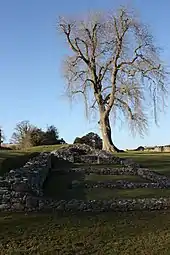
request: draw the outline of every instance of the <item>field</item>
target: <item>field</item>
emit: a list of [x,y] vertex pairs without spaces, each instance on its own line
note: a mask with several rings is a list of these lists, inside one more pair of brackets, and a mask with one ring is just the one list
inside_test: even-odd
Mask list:
[[9,171],[10,170],[14,168],[16,168],[20,167],[26,163],[29,159],[30,158],[35,156],[38,154],[35,152],[31,152],[15,151],[11,151],[3,150],[5,151],[0,151],[0,175],[2,175]]
[[49,146],[39,146],[30,148],[26,150],[0,150],[0,175],[2,175],[10,170],[14,168],[14,169],[20,167],[26,163],[29,159],[30,158],[35,156],[39,154],[40,152],[45,151],[52,151],[62,146],[60,145],[53,145]]
[[[16,214],[0,214],[0,254],[62,254],[69,255],[78,254],[82,255],[89,254],[113,254],[131,255],[135,254],[144,255],[157,255],[170,254],[170,211],[156,211],[150,212],[144,211],[142,212],[114,213],[101,213],[96,215],[87,213],[85,214],[70,214],[44,213],[38,214],[34,213],[22,214],[20,213]],[[57,176],[55,171],[49,179],[46,189],[47,194],[54,197],[68,199],[76,197],[82,198],[93,199],[113,197],[149,197],[170,196],[170,190],[152,190],[148,189],[122,190],[117,190],[113,191],[107,190],[103,193],[100,189],[83,194],[81,189],[77,194],[67,191],[66,186],[70,182],[70,178],[74,180],[76,176]],[[139,153],[129,152],[120,154],[117,156],[133,158],[134,161],[141,163],[144,167],[148,167],[168,176],[170,175],[170,153]],[[1,164],[1,171],[4,171],[2,167],[4,161],[8,159],[8,164],[12,165],[13,158],[20,164],[20,157],[30,156],[33,153],[41,152],[41,148],[33,148],[27,152],[14,152],[10,151],[0,152]],[[106,176],[99,176],[94,174],[83,177],[87,182],[106,179]],[[124,180],[143,181],[138,177],[130,176],[121,176]],[[116,181],[120,176],[107,176],[107,178]],[[50,150],[50,147],[46,148],[42,150]]]
[[153,212],[119,213],[92,215],[93,214],[77,215],[38,214],[27,214],[29,215],[18,214],[0,215],[0,254],[40,254],[79,255],[96,254],[102,255],[106,254],[113,255],[148,255],[159,255],[170,254],[170,216],[169,212],[162,212]]
[[157,152],[153,153],[145,152],[129,152],[127,153],[122,153],[121,152],[120,157],[128,158],[132,158],[135,161],[142,164],[143,167],[147,167],[151,169],[159,172],[168,176],[170,176],[170,153],[161,153]]

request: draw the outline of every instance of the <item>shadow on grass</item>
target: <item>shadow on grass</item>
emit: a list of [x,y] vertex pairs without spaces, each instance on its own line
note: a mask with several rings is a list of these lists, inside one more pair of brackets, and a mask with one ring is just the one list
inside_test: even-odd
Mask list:
[[103,181],[110,181],[114,182],[122,180],[131,182],[142,183],[151,182],[138,176],[128,175],[101,175],[101,174],[99,175],[94,173],[90,173],[92,174],[86,175],[85,180],[85,182],[90,183],[90,182]]
[[[137,176],[108,176],[110,175],[102,176],[93,174],[85,175],[84,173],[78,172],[77,173],[73,172],[69,173],[63,170],[73,167],[82,167],[86,164],[74,164],[69,162],[65,160],[59,160],[55,158],[52,162],[52,166],[53,170],[46,181],[44,187],[44,193],[46,197],[62,200],[62,199],[67,200],[75,199],[88,200],[120,198],[129,198],[160,197],[170,197],[170,189],[163,190],[157,189],[133,189],[121,190],[101,188],[87,189],[84,187],[84,183],[89,182],[106,180],[110,180],[114,181],[122,179],[130,181],[141,182],[147,182],[146,180],[142,179]],[[157,171],[162,174],[170,175],[170,154],[156,155],[145,155],[144,158],[142,154],[138,154],[133,158],[136,162],[140,162],[143,167],[149,167],[149,168]],[[72,181],[77,181],[81,184],[73,187],[72,186]],[[97,167],[97,165],[93,165],[93,167]],[[99,164],[98,167],[102,167]],[[110,165],[105,165],[106,167]]]
[[[68,173],[64,171],[64,167],[60,170],[55,170],[57,169],[52,170],[44,185],[44,193],[45,197],[51,198],[59,200],[65,200],[78,199],[86,201],[91,200],[106,200],[116,198],[127,198],[125,199],[132,198],[149,198],[170,197],[170,189],[152,189],[148,188],[126,189],[121,189],[99,188],[85,188],[83,184],[93,181],[98,181],[98,175],[86,175],[83,173],[78,172],[78,173],[74,172]],[[80,184],[74,187],[72,184],[73,181],[78,181]],[[105,180],[109,180],[111,176],[102,176]],[[132,176],[123,176],[125,178],[132,178]],[[115,178],[119,178],[121,176],[114,176]],[[137,179],[138,183],[142,181],[139,179]],[[133,179],[136,180],[137,176],[133,177]]]
[[70,168],[74,166],[74,164],[69,162],[69,161],[64,160],[60,160],[55,158],[52,161],[52,170],[45,182],[44,185],[44,195],[51,198],[56,199],[62,199],[67,200],[76,199],[80,199],[84,200],[85,198],[85,194],[83,185],[77,185],[79,186],[73,188],[72,186],[72,182],[74,181],[83,182],[85,178],[84,174],[79,172],[77,173],[74,172],[68,173],[63,170]]
[[1,154],[0,159],[1,162],[0,167],[0,176],[2,176],[6,173],[10,171],[11,169],[15,169],[21,167],[30,159],[40,154],[36,152],[33,153],[5,153]]
[[77,199],[85,200],[85,194],[83,185],[78,185],[80,186],[72,188],[72,181],[81,181],[84,179],[84,175],[80,173],[72,173],[68,174],[66,173],[61,174],[61,172],[60,172],[54,171],[56,172],[51,172],[50,176],[49,176],[44,185],[44,196],[52,198],[62,200],[62,199],[66,200]]
[[141,198],[152,198],[169,197],[170,195],[170,189],[157,189],[145,188],[127,189],[119,189],[99,188],[95,188],[93,189],[87,189],[86,196],[87,200],[103,200],[118,199],[122,199]]

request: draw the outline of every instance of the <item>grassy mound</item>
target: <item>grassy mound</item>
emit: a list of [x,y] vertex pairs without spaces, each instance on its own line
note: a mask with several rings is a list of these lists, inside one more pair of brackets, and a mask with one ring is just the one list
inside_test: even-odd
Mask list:
[[0,150],[0,175],[2,175],[8,172],[9,170],[18,168],[24,165],[30,158],[34,157],[40,153],[41,152],[52,152],[50,151],[56,150],[62,146],[64,145],[50,145],[48,146],[42,146],[32,147],[26,150]]
[[58,149],[64,146],[68,146],[66,145],[68,144],[64,145],[56,144],[58,145],[47,145],[32,147],[25,150],[28,152],[50,152]]

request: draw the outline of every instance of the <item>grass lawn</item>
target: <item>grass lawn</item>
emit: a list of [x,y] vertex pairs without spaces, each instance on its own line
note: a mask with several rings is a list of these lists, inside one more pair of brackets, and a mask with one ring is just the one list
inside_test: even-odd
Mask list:
[[14,169],[15,169],[24,165],[30,158],[34,157],[39,154],[35,152],[18,151],[8,150],[10,151],[6,150],[2,151],[1,149],[0,154],[0,175],[2,175],[9,171],[9,170]]
[[0,214],[0,254],[8,255],[15,254],[39,254],[80,255],[85,255],[89,254],[104,255],[166,255],[170,254],[170,212],[156,211],[158,212],[140,212],[118,213],[103,213],[95,215],[86,213],[86,214],[71,215],[69,214],[64,215],[54,214],[39,214],[31,213],[27,215],[21,214]]
[[128,189],[123,190],[121,189],[97,188],[86,189],[82,184],[76,188],[71,188],[71,184],[73,180],[77,180],[82,182],[86,182],[101,180],[113,180],[122,179],[127,180],[136,181],[140,182],[140,178],[135,176],[124,176],[92,175],[84,175],[80,173],[61,174],[56,172],[52,172],[47,181],[45,185],[45,195],[48,197],[52,197],[55,199],[62,199],[69,200],[73,199],[90,200],[104,200],[116,198],[135,198],[168,197],[170,196],[170,189],[152,189],[148,188]]
[[149,182],[144,179],[138,176],[122,175],[99,175],[92,173],[90,174],[85,176],[85,181],[107,181],[105,180],[114,181],[123,180],[133,182]]
[[130,158],[134,160],[136,162],[142,164],[143,167],[146,167],[156,171],[158,171],[163,174],[170,176],[170,153],[161,153],[157,152],[153,153],[146,152],[148,153],[142,152],[129,152],[125,153],[121,153],[117,155],[120,157],[125,158]]
[[[1,175],[6,172],[13,168],[16,168],[22,166],[31,156],[35,156],[36,155],[32,153],[39,153],[44,151],[49,152],[57,149],[61,147],[62,146],[67,146],[65,145],[49,145],[45,146],[42,146],[32,147],[26,150],[20,151],[19,149],[18,151],[12,150],[0,150],[0,175]],[[160,172],[166,175],[170,175],[170,153],[160,153],[130,152],[126,152],[128,153],[124,153],[114,154],[117,156],[124,158],[131,158],[135,161],[142,164],[145,167],[149,167],[149,168]],[[93,166],[99,167],[108,166],[106,165],[95,165]],[[118,165],[112,165],[115,167],[121,167]]]
[[86,190],[85,195],[86,199],[89,200],[104,200],[116,198],[127,198],[125,199],[132,198],[153,198],[166,197],[170,197],[170,189],[155,189],[145,188],[127,189],[114,189],[104,188],[106,189],[98,188],[92,188],[94,189],[90,189]]
[[[70,187],[73,180],[78,180],[82,182],[99,181],[110,180],[115,181],[120,179],[125,180],[137,182],[148,182],[148,181],[137,176],[125,176],[103,175],[99,175],[95,174],[85,175],[81,173],[76,173],[64,174],[53,172],[49,178],[45,186],[45,192],[46,196],[52,197],[58,199],[64,199],[69,200],[73,198],[82,199],[87,200],[100,199],[123,198],[140,197],[140,198],[149,197],[162,197],[160,196],[166,197],[170,195],[170,189],[163,190],[157,189],[143,189],[121,190],[97,188],[90,189],[86,190],[83,186],[76,189],[71,189]],[[126,153],[121,153],[117,155],[121,157],[132,158],[136,162],[141,163],[143,167],[148,167],[166,175],[170,175],[170,153],[147,153],[130,152]],[[93,165],[93,167],[101,167],[101,165]],[[109,167],[109,165],[104,165],[105,167]],[[76,166],[81,166],[79,165],[77,164]]]
[[[4,255],[15,254],[39,254],[82,255],[90,254],[103,255],[166,255],[170,254],[170,211],[160,211],[150,212],[145,211],[141,212],[112,213],[90,214],[65,214],[49,213],[51,214],[37,213],[20,214],[12,213],[0,214],[0,254]],[[149,197],[170,196],[170,190],[145,189],[125,190],[114,190],[106,189],[103,193],[103,189],[83,190],[85,189],[70,189],[70,184],[72,180],[88,181],[125,179],[126,180],[142,181],[140,178],[132,176],[97,176],[96,174],[85,176],[80,173],[73,173],[70,175],[58,174],[53,171],[46,184],[45,191],[47,196],[52,196],[56,198],[71,199],[71,198],[88,199],[106,199],[114,197]],[[139,153],[130,152],[118,154],[117,156],[131,158],[135,161],[141,163],[144,167],[148,167],[170,176],[170,153]],[[30,155],[30,153],[45,150],[53,150],[54,148],[33,148],[28,151],[22,152],[8,151],[0,152],[0,158],[1,166],[4,160],[10,161],[14,158],[18,158],[17,162],[21,162],[19,159],[20,156]]]
[[12,169],[15,169],[24,165],[30,158],[34,157],[40,153],[41,152],[47,152],[52,151],[59,148],[64,145],[53,145],[49,146],[42,146],[32,147],[26,150],[0,150],[0,175],[2,175]]
[[26,149],[26,152],[50,152],[58,149],[64,146],[68,146],[66,145],[62,145],[58,144],[56,145],[46,145],[33,147]]

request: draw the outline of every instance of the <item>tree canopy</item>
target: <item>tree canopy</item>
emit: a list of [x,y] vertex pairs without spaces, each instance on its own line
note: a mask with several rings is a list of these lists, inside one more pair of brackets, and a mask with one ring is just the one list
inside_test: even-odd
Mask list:
[[96,110],[100,119],[99,122],[103,139],[103,148],[109,151],[113,151],[118,150],[112,141],[111,132],[110,116],[116,119],[121,117],[124,123],[128,124],[132,132],[138,132],[143,135],[148,128],[148,124],[152,117],[157,121],[158,112],[165,101],[167,93],[167,73],[163,62],[160,57],[160,52],[154,41],[153,37],[147,26],[141,22],[139,18],[132,12],[123,7],[115,12],[110,13],[90,14],[83,18],[77,18],[73,19],[65,18],[60,18],[59,23],[60,30],[64,36],[70,48],[70,55],[65,59],[64,70],[64,74],[67,84],[66,92],[69,97],[73,99],[76,95],[82,95],[84,99],[86,110],[89,114],[92,110]]

